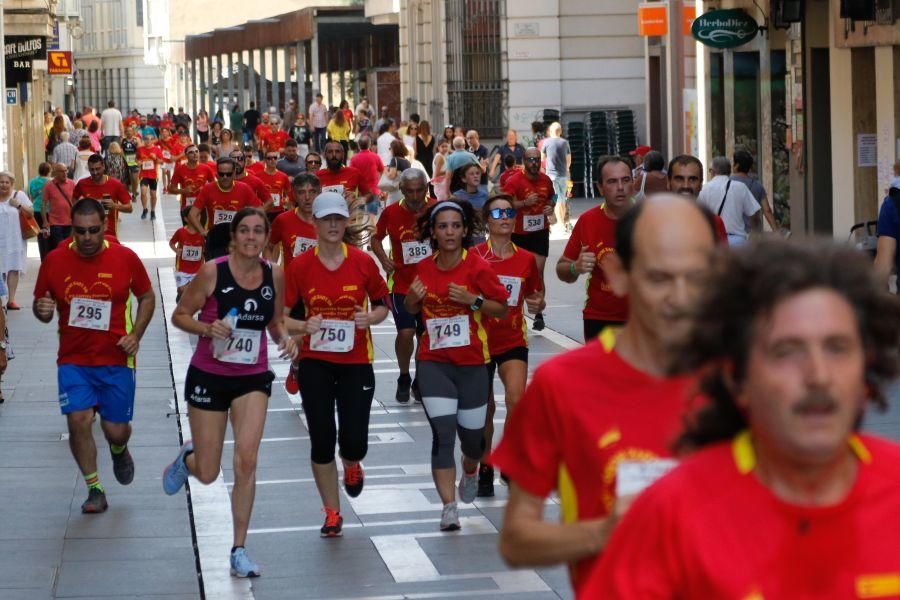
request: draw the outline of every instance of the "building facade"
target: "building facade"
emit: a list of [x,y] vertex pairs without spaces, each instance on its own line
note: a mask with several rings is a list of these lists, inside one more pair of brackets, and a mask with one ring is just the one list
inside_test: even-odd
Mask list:
[[[650,140],[655,144],[667,138],[675,140],[673,152],[696,152],[707,165],[715,155],[732,156],[736,148],[748,149],[756,160],[756,172],[767,190],[780,223],[795,232],[823,234],[846,239],[853,224],[876,219],[900,149],[900,1],[772,0],[761,4],[752,0],[692,1],[669,0],[669,34],[646,39],[648,74],[661,67],[655,56],[683,56],[685,68],[680,74],[664,68],[662,77],[648,77],[649,106],[666,106],[667,86],[671,95],[682,99],[683,118],[661,123],[661,129],[650,128]],[[697,43],[680,25],[685,9],[698,16],[717,9],[739,9],[758,22],[760,33],[743,45],[729,49],[717,49]]]
[[73,42],[76,70],[76,93],[79,109],[86,105],[102,111],[111,99],[123,110],[136,109],[147,114],[155,108],[161,113],[167,109],[165,102],[164,71],[158,65],[146,63],[145,56],[144,30],[151,18],[148,12],[148,0],[82,0],[81,13],[83,36]]
[[530,137],[531,122],[542,119],[545,109],[560,112],[563,124],[582,121],[588,112],[609,109],[632,109],[636,115],[638,138],[645,136],[643,41],[637,36],[636,4],[609,0],[380,0],[366,0],[367,15],[377,20],[396,7],[399,26],[401,96],[404,100],[403,118],[416,111],[438,128],[449,123],[477,129],[486,137],[499,140],[510,127],[524,138]]

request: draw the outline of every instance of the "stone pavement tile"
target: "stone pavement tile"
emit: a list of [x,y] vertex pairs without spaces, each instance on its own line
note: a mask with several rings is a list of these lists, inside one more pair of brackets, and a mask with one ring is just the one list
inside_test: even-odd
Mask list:
[[[91,538],[114,538],[191,537],[187,515],[180,511],[175,511],[171,508],[145,508],[129,504],[124,496],[118,498],[112,489],[113,483],[107,484],[110,506],[108,512],[98,515],[73,514],[66,533],[66,539]],[[184,506],[179,502],[179,509]]]
[[24,590],[33,588],[38,585],[43,589],[50,589],[56,576],[56,570],[62,551],[62,541],[58,539],[23,539],[15,541],[14,550],[0,553],[0,598],[7,598],[7,592],[14,590]]
[[[44,443],[26,442],[5,444],[2,452],[3,464],[12,466],[16,469],[36,469],[60,467],[64,465],[68,467],[72,460],[67,441],[57,441],[53,443]],[[2,473],[8,469],[0,467],[0,485],[2,485],[3,478]],[[3,415],[0,421],[5,421],[7,415]]]
[[194,558],[191,538],[151,537],[142,538],[84,539],[66,539],[62,549],[62,559],[67,562],[122,561],[144,561],[151,566],[156,560],[172,560],[176,559],[192,562]]
[[12,589],[4,587],[3,583],[0,583],[0,597],[4,600],[51,600],[53,597],[49,587],[20,589]]
[[[355,598],[382,598],[398,599],[411,597],[406,594],[433,594],[433,598],[451,597],[440,595],[444,592],[462,592],[459,596],[467,599],[481,597],[496,600],[496,595],[477,596],[471,592],[475,590],[488,590],[496,588],[496,584],[490,578],[482,578],[466,580],[420,582],[399,584],[391,580],[383,583],[375,583],[368,581],[352,570],[352,564],[341,573],[317,575],[313,573],[303,577],[272,578],[265,575],[253,581],[253,590],[257,599],[273,600],[280,599],[295,599],[299,597],[297,591],[303,589],[303,600],[349,600]],[[558,598],[551,594],[540,596],[527,596],[517,595],[516,600],[520,598],[541,599]],[[300,565],[298,569],[304,572],[308,570],[305,565]]]
[[94,560],[88,569],[83,562],[64,562],[61,567],[56,590],[56,598],[79,597],[108,597],[119,598],[149,594],[161,595],[168,594],[178,594],[196,598],[198,586],[195,570],[183,568],[184,559],[154,560],[151,564],[141,560],[125,561]]

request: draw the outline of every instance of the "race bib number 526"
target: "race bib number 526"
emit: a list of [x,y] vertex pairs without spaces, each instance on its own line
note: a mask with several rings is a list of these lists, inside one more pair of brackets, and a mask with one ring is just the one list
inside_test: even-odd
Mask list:
[[100,331],[108,331],[110,327],[110,319],[112,302],[83,298],[73,298],[70,303],[69,326]]

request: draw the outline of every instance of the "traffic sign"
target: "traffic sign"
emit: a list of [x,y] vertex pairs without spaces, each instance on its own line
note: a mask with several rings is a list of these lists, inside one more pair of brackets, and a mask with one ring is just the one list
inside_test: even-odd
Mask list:
[[6,88],[6,104],[11,105],[16,105],[18,102],[18,92],[17,88]]
[[53,51],[48,51],[47,61],[48,63],[48,74],[55,75],[71,75],[73,71],[72,51]]

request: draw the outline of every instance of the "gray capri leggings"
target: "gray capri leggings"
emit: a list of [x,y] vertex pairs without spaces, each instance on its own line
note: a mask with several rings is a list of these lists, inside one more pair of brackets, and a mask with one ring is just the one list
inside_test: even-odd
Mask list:
[[422,396],[425,411],[433,432],[432,469],[454,468],[455,464],[454,453],[455,438],[458,432],[463,455],[473,460],[480,460],[485,448],[483,435],[486,421],[489,384],[487,365],[461,366],[443,362],[423,361],[416,364],[416,377]]

